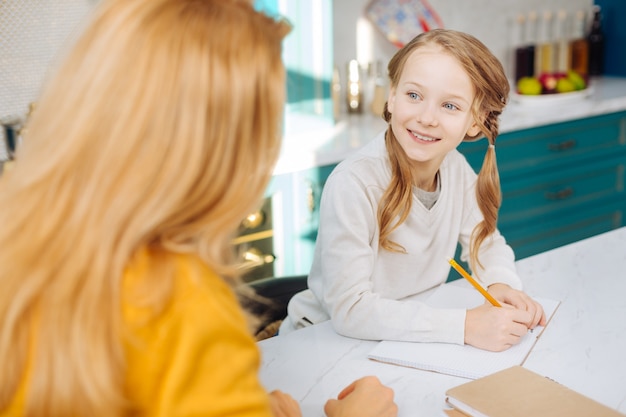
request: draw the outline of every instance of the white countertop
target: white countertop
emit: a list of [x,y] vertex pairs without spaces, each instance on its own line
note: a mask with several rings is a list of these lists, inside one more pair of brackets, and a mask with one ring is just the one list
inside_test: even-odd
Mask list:
[[[358,115],[350,115],[335,123],[305,116],[290,116],[286,122],[286,132],[281,155],[273,173],[280,174],[320,166],[338,163],[355,150],[361,147],[387,126],[381,117],[368,114]],[[608,77],[592,78],[588,96],[571,99],[566,96],[560,96],[561,100],[555,100],[555,96],[547,97],[543,102],[539,101],[519,103],[513,97],[501,116],[500,129],[501,133],[583,118],[626,110],[626,78]]]
[[[626,414],[626,278],[626,227],[587,239],[518,261],[517,266],[526,291],[532,295],[559,300],[561,304],[527,359],[523,366],[558,382],[616,410]],[[381,363],[368,360],[367,355],[377,342],[346,338],[336,334],[328,322],[282,336],[278,336],[259,342],[262,353],[261,381],[268,390],[279,389],[289,393],[301,404],[304,417],[324,417],[323,406],[328,398],[334,397],[353,380],[366,375],[376,375],[383,383],[394,388],[400,417],[430,416],[442,416],[445,405],[445,390],[468,381],[462,378]]]

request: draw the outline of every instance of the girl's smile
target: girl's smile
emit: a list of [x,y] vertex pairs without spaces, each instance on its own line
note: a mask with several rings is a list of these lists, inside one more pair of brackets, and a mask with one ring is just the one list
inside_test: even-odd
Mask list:
[[419,132],[412,131],[408,131],[417,139],[415,140],[420,141],[428,143],[433,143],[440,140],[441,139],[437,138],[418,133]]

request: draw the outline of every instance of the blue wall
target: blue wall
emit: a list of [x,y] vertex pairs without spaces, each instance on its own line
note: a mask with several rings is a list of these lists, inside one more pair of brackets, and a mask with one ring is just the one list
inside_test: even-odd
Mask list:
[[595,0],[595,4],[600,5],[603,19],[603,27],[606,38],[605,53],[605,75],[626,76],[626,0]]

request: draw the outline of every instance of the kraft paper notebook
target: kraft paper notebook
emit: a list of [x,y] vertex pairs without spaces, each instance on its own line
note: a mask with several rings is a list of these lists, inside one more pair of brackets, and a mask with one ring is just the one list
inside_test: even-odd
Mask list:
[[446,393],[446,402],[455,409],[470,417],[554,417],[558,416],[577,417],[623,417],[625,416],[559,383],[520,366],[514,366],[482,378],[449,389]]
[[[493,352],[479,349],[469,345],[461,345],[446,343],[428,343],[385,341],[380,341],[369,354],[368,358],[377,361],[472,379],[476,379],[515,365],[522,365],[546,326],[538,326],[523,337],[520,343],[502,352]],[[474,288],[449,283],[440,286],[424,303],[434,307],[447,308],[473,308],[485,302],[483,296]],[[534,297],[543,306],[548,323],[559,306],[560,301]]]

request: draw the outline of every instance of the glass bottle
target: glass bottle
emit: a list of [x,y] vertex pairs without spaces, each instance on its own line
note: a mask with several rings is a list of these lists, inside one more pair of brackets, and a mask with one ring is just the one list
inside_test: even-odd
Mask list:
[[554,74],[555,62],[555,55],[553,33],[553,17],[551,11],[545,11],[540,25],[539,37],[535,51],[535,76],[550,75]]
[[604,56],[605,36],[603,32],[601,17],[601,11],[600,6],[595,5],[593,9],[594,16],[589,33],[587,37],[589,47],[589,51],[588,74],[592,76],[602,74],[604,70]]
[[538,16],[536,11],[530,11],[527,18],[526,27],[526,40],[528,45],[530,57],[530,65],[532,69],[532,75],[537,77],[539,75],[536,71],[537,64],[535,61],[537,58],[537,54],[536,52],[537,48]]
[[514,27],[515,33],[513,41],[514,53],[514,77],[515,83],[524,77],[532,77],[534,74],[534,45],[528,41],[526,22],[526,17],[523,15],[519,15],[516,20]]
[[557,13],[557,17],[555,23],[555,46],[556,50],[555,57],[555,73],[560,76],[565,75],[569,69],[570,57],[570,50],[568,42],[567,27],[567,13],[565,10],[561,10]]
[[347,83],[346,90],[347,112],[353,114],[360,114],[363,110],[363,88],[361,78],[361,71],[359,62],[356,60],[352,60],[348,63],[347,70]]
[[575,16],[573,27],[572,39],[570,42],[570,69],[582,76],[586,76],[588,71],[589,53],[588,42],[585,36],[585,11],[579,10]]

